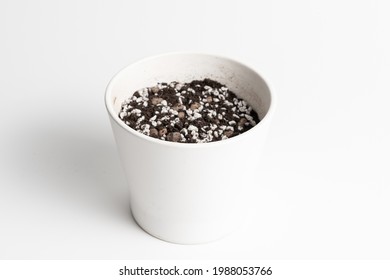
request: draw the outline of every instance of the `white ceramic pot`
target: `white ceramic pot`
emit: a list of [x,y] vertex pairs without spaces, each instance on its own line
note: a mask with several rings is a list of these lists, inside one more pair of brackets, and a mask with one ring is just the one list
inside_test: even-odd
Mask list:
[[[170,53],[145,59],[130,65],[115,75],[107,87],[105,99],[107,109],[123,166],[127,177],[130,189],[130,202],[133,215],[138,224],[147,232],[156,237],[169,242],[187,244],[203,243],[218,239],[231,232],[244,219],[251,188],[260,187],[255,179],[259,174],[258,164],[261,159],[261,153],[274,105],[274,99],[267,85],[258,73],[239,62],[219,56],[194,53]],[[122,102],[136,91],[144,87],[152,86],[159,82],[169,82],[173,81],[188,82],[206,78],[210,78],[225,84],[240,97],[246,100],[257,112],[262,119],[254,128],[240,135],[218,142],[195,144],[167,142],[144,135],[125,125],[118,117]]]

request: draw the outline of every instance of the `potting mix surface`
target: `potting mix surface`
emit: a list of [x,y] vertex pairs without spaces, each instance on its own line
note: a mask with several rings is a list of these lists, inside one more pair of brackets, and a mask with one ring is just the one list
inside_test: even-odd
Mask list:
[[189,83],[172,82],[168,83],[159,83],[153,87],[149,87],[138,90],[123,103],[118,117],[128,126],[148,136],[166,141],[186,143],[204,143],[224,140],[246,132],[252,128],[260,121],[258,115],[246,101],[237,97],[235,93],[225,86],[214,80],[206,79],[202,81],[195,80]]

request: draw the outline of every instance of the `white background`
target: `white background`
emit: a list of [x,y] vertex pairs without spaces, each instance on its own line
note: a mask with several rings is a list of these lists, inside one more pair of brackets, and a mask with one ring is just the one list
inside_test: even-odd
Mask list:
[[[387,1],[141,1],[21,1],[1,0],[0,8],[0,259],[167,259],[171,258],[230,259],[262,258],[273,259],[390,259],[390,253],[390,147],[390,9]],[[259,171],[258,202],[252,222],[225,239],[209,244],[194,246],[174,245],[155,239],[141,230],[132,219],[129,209],[126,182],[120,166],[103,100],[105,85],[118,70],[140,58],[164,52],[182,50],[204,51],[229,56],[255,67],[266,79],[279,99],[262,166]]]

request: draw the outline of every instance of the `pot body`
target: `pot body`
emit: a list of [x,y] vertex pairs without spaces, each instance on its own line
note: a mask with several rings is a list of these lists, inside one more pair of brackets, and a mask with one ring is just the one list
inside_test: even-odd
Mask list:
[[[130,189],[130,201],[133,215],[139,225],[147,232],[156,237],[173,243],[190,244],[203,243],[221,238],[236,228],[245,217],[251,189],[258,187],[259,165],[262,150],[266,138],[274,100],[266,83],[256,72],[244,65],[230,59],[211,55],[187,53],[176,53],[163,55],[140,61],[127,67],[117,74],[110,83],[106,92],[106,105],[120,156]],[[214,79],[226,85],[240,97],[245,99],[260,116],[263,120],[249,131],[230,139],[211,143],[193,144],[168,142],[146,136],[126,126],[118,117],[122,102],[138,89],[154,85],[158,82],[169,82],[173,81],[188,82],[205,78]]]

